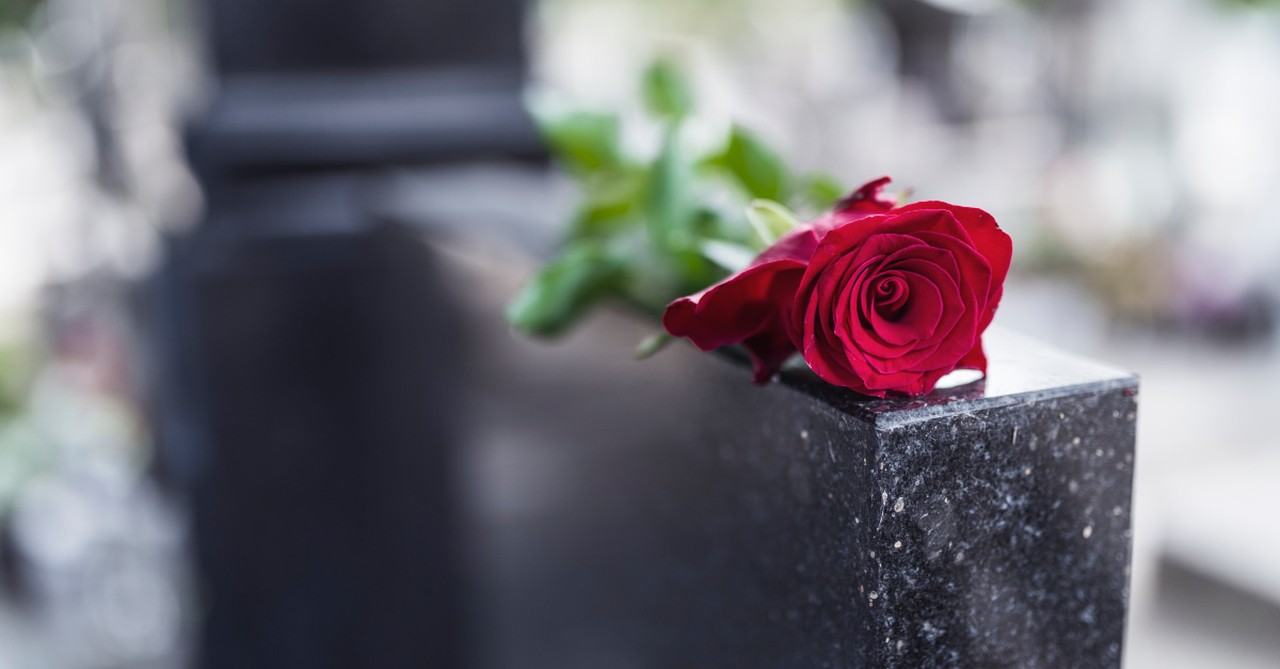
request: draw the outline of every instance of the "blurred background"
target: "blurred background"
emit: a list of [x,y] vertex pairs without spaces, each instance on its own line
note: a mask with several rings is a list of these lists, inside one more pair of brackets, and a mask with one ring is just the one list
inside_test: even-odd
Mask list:
[[[639,75],[656,54],[672,54],[687,70],[699,100],[698,128],[712,132],[734,119],[754,129],[798,169],[836,174],[852,185],[887,173],[917,197],[977,205],[991,211],[1016,240],[1015,264],[997,322],[1064,348],[1134,370],[1142,376],[1127,665],[1135,667],[1280,667],[1280,443],[1272,421],[1280,393],[1280,206],[1280,1],[1236,0],[385,0],[366,2],[271,0],[0,0],[0,667],[120,667],[237,666],[235,654],[211,658],[208,640],[236,634],[219,606],[248,608],[275,585],[273,575],[307,560],[305,535],[251,579],[236,571],[264,535],[341,527],[360,537],[367,517],[387,519],[403,568],[447,570],[428,538],[451,518],[443,491],[421,486],[399,497],[385,493],[407,465],[429,466],[431,455],[383,457],[349,475],[351,490],[371,491],[358,512],[329,490],[325,472],[355,465],[317,445],[359,443],[369,425],[387,426],[389,443],[458,427],[387,409],[386,397],[429,397],[442,417],[458,402],[460,362],[392,363],[377,356],[455,350],[457,333],[438,324],[462,288],[408,250],[414,238],[482,240],[457,245],[443,265],[504,268],[506,278],[461,301],[494,314],[558,241],[574,204],[574,184],[554,170],[524,109],[530,98],[635,114]],[[385,595],[387,618],[426,620],[389,579],[369,579],[364,590]],[[295,529],[297,491],[325,500],[316,528]],[[273,458],[311,463],[295,480],[268,478]],[[286,398],[344,382],[350,387],[302,408]],[[316,559],[314,579],[332,578],[345,562]],[[276,438],[303,445],[274,455],[258,449]],[[358,385],[361,364],[379,369],[374,390]],[[235,445],[209,465],[211,435]],[[238,595],[213,604],[200,594],[223,585]],[[315,405],[357,418],[314,422]],[[641,131],[623,138],[642,152],[655,140]],[[252,528],[232,522],[270,506]],[[449,597],[451,579],[442,576],[432,596]],[[341,361],[353,347],[369,353],[355,364]]]

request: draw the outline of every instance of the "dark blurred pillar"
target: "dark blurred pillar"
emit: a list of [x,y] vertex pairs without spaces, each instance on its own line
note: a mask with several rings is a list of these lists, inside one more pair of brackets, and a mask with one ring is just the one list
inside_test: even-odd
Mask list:
[[309,196],[331,203],[341,184],[315,179],[214,224],[250,224],[263,230],[198,235],[185,250],[181,294],[194,337],[183,344],[199,376],[198,438],[171,446],[197,450],[198,466],[188,472],[203,609],[199,664],[206,667],[462,666],[461,578],[453,547],[454,494],[451,473],[462,387],[453,309],[419,240],[399,229],[350,227],[328,235],[275,228],[300,220],[359,226],[360,213],[343,206],[318,218],[301,219],[292,198]]
[[941,116],[954,124],[972,121],[972,112],[959,88],[955,70],[954,48],[958,31],[966,18],[956,12],[941,8],[924,0],[878,0],[892,27],[899,49],[899,75],[922,85],[931,96]]
[[463,66],[468,68],[489,67],[520,72],[524,63],[522,0],[360,0],[206,0],[214,65],[222,75],[254,75],[266,73],[323,73]]
[[539,158],[542,150],[519,102],[524,68],[519,0],[206,0],[212,65],[217,85],[209,105],[189,126],[189,155],[206,197],[206,216],[190,235],[174,241],[158,280],[157,336],[162,354],[157,430],[165,469],[190,499],[201,602],[197,664],[209,668],[456,667],[466,663],[461,574],[453,537],[457,506],[451,470],[465,383],[453,304],[435,277],[430,253],[413,232],[378,223],[369,195],[387,166],[439,164],[485,157]]

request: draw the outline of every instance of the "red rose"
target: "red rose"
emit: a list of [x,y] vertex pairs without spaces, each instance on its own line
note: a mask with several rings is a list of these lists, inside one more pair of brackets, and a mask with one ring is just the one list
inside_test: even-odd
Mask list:
[[882,398],[892,393],[919,395],[930,392],[942,376],[958,368],[987,370],[980,338],[995,314],[1011,258],[1011,241],[986,211],[939,202],[925,202],[899,207],[881,191],[890,179],[883,178],[864,185],[823,216],[786,234],[741,272],[696,295],[674,301],[662,319],[671,335],[687,337],[705,351],[741,342],[755,362],[755,382],[765,383],[798,347],[814,372],[828,382]]
[[834,228],[820,240],[800,283],[790,313],[790,334],[814,372],[828,382],[882,398],[892,393],[919,395],[930,392],[941,377],[958,368],[987,370],[980,336],[993,319],[1011,259],[1011,241],[986,211],[939,202],[920,202]]
[[809,224],[794,228],[758,256],[746,269],[695,295],[678,299],[668,306],[663,318],[664,327],[674,336],[687,337],[702,350],[710,351],[725,345],[742,343],[753,359],[756,383],[765,383],[796,349],[790,332],[791,310],[797,290],[809,261],[823,236],[833,229],[871,215],[889,211],[896,203],[881,192],[890,179],[882,178],[865,185],[837,205],[835,209]]

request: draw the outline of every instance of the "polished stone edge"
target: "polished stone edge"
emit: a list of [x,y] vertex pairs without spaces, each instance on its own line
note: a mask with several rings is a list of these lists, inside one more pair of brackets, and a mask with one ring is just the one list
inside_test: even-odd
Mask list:
[[[988,333],[988,349],[992,362],[988,377],[971,383],[950,388],[940,388],[923,397],[883,399],[865,396],[826,383],[807,369],[796,366],[783,371],[777,383],[792,391],[827,405],[840,412],[880,428],[892,428],[922,421],[1035,402],[1088,392],[1121,390],[1136,396],[1141,379],[1136,374],[1080,356],[1064,352],[1021,334],[994,327]],[[719,349],[719,358],[749,374],[750,364],[744,352],[733,346]],[[1015,369],[1025,373],[1033,364],[1053,369],[1047,374],[1023,374],[1023,380],[1009,382],[1008,378]],[[1011,359],[1004,351],[1005,346],[1020,349],[1021,358]],[[1024,383],[1028,376],[1035,379],[1036,383]]]
[[1139,376],[1131,374],[1122,378],[1071,385],[1013,395],[985,398],[963,399],[941,404],[936,404],[893,413],[874,414],[873,421],[877,427],[890,429],[930,420],[991,409],[1035,403],[1085,393],[1127,391],[1136,397],[1139,384]]
[[1009,395],[988,397],[983,394],[984,381],[946,390],[938,390],[921,398],[883,400],[859,395],[830,385],[815,378],[802,378],[797,374],[784,377],[781,384],[790,391],[827,405],[837,412],[881,428],[894,428],[925,421],[972,413],[985,410],[1026,404],[1089,392],[1127,391],[1136,396],[1140,379],[1135,373],[1112,379],[1064,385]]

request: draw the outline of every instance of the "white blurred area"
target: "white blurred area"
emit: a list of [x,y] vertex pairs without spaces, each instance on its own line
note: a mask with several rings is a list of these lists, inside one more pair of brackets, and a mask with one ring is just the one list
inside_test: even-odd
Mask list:
[[[999,318],[1006,326],[1142,374],[1128,667],[1280,667],[1280,447],[1273,416],[1280,403],[1280,207],[1272,195],[1280,189],[1280,3],[1215,0],[945,0],[886,2],[819,0],[541,0],[532,13],[530,31],[537,86],[579,104],[635,108],[637,74],[655,53],[673,53],[688,66],[696,83],[704,134],[711,138],[731,117],[757,130],[800,168],[826,170],[853,184],[888,173],[917,199],[944,199],[988,208],[1016,239],[1016,265]],[[44,351],[45,365],[29,372],[36,394],[18,418],[5,419],[0,464],[23,454],[23,467],[0,465],[0,509],[16,509],[20,553],[41,565],[43,595],[73,614],[32,618],[0,604],[0,667],[23,667],[67,638],[95,638],[118,659],[104,664],[77,655],[39,666],[166,666],[181,649],[183,576],[173,567],[183,531],[140,473],[147,447],[138,405],[114,364],[127,339],[103,296],[83,287],[85,277],[128,278],[147,270],[163,226],[189,221],[200,204],[178,158],[177,118],[196,72],[174,3],[144,0],[49,0],[26,27],[0,26],[0,349],[39,349],[41,293],[54,285],[83,293],[69,317],[88,342]],[[111,158],[119,184],[102,177],[104,155],[84,114],[86,83],[110,81],[110,117],[123,140]],[[946,38],[915,37],[917,76],[902,78],[904,45],[891,4],[938,16]],[[113,606],[151,614],[114,627]],[[70,436],[55,429],[70,420],[89,432]],[[68,533],[41,534],[40,524],[54,519]],[[97,570],[99,590],[75,588]]]
[[164,24],[163,4],[110,0],[0,0],[0,527],[0,667],[181,667],[190,602],[183,520],[145,472],[151,455],[138,379],[130,362],[136,343],[127,285],[148,271],[155,259],[161,221],[182,221],[198,202],[180,165],[173,105],[182,59],[173,53],[172,31]]

